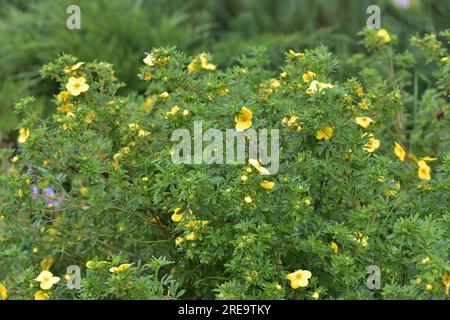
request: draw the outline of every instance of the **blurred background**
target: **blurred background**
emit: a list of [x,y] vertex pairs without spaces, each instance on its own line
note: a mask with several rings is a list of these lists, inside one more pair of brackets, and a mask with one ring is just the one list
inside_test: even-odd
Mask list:
[[[233,58],[248,51],[253,46],[266,46],[271,57],[271,67],[275,70],[284,59],[283,52],[289,49],[300,51],[323,44],[343,59],[361,50],[357,33],[364,28],[368,17],[366,10],[372,3],[381,7],[381,26],[398,35],[400,46],[406,46],[410,35],[441,31],[449,26],[450,0],[218,0],[80,0],[0,0],[0,147],[11,144],[16,138],[18,121],[13,112],[14,104],[22,97],[33,95],[37,100],[36,106],[46,112],[52,112],[51,97],[57,90],[54,83],[40,79],[38,72],[41,66],[53,60],[61,53],[70,53],[82,61],[103,60],[114,64],[118,78],[127,84],[122,93],[133,91],[142,92],[144,84],[136,75],[144,55],[154,47],[174,45],[192,55],[204,51],[212,52],[214,63],[223,68],[234,63]],[[70,30],[66,29],[67,7],[73,3],[81,8],[81,30]],[[345,77],[345,69],[338,76]]]

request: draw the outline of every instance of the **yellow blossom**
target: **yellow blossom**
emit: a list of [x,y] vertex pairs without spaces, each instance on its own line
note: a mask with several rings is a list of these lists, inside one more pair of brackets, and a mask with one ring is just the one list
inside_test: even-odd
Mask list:
[[321,92],[324,89],[333,88],[333,85],[319,82],[320,81],[314,80],[313,80],[310,85],[308,89],[306,91],[307,94],[310,95],[317,91]]
[[359,125],[364,128],[366,128],[372,123],[374,123],[374,120],[369,117],[368,117],[362,116],[364,117],[357,117],[355,118],[355,122]]
[[370,153],[372,153],[377,150],[380,146],[380,140],[376,139],[372,136],[371,136],[366,144],[363,146],[364,150]]
[[418,162],[418,177],[422,180],[429,180],[431,179],[430,174],[431,169],[430,168],[426,163],[425,161],[421,160],[419,161]]
[[6,287],[2,284],[0,282],[0,296],[1,300],[6,300],[8,297],[8,293]]
[[92,122],[95,118],[96,117],[96,113],[94,111],[90,111],[92,112],[89,112],[86,116],[84,120],[85,123],[88,124],[92,123]]
[[148,54],[143,60],[144,63],[149,66],[154,66],[155,64],[154,60],[151,54]]
[[197,238],[196,234],[194,233],[196,232],[190,232],[190,233],[186,235],[186,240],[191,241],[195,241]]
[[40,290],[38,291],[34,294],[34,299],[37,300],[49,300],[49,295],[46,293]]
[[427,157],[423,157],[419,159],[421,160],[430,162],[432,161],[436,161],[438,158],[426,156]]
[[82,187],[80,190],[80,194],[83,196],[87,196],[89,193],[89,189],[86,187]]
[[275,182],[271,182],[266,180],[262,180],[264,181],[260,182],[260,186],[264,189],[268,190],[272,190],[275,184]]
[[282,120],[282,123],[288,127],[293,126],[295,126],[296,125],[297,117],[298,116],[292,115],[288,117],[284,117]]
[[383,28],[377,31],[377,36],[382,39],[384,43],[389,43],[391,40],[391,38],[387,30]]
[[132,267],[133,263],[131,264],[122,264],[117,267],[113,267],[108,270],[112,273],[119,273],[127,270]]
[[309,280],[312,276],[311,272],[307,270],[301,270],[301,269],[287,275],[287,279],[290,280],[290,284],[293,289],[296,289],[300,287],[305,287],[309,284]]
[[175,241],[175,245],[178,246],[184,241],[184,238],[180,236],[176,238]]
[[17,163],[19,160],[19,156],[14,156],[11,160],[12,163]]
[[449,276],[446,272],[443,277],[443,281],[445,288],[445,292],[448,297],[449,295],[450,279],[450,274]]
[[431,284],[427,284],[426,287],[427,292],[428,291],[432,291],[433,289],[433,285]]
[[48,290],[52,288],[52,286],[58,282],[59,282],[60,278],[58,277],[54,277],[52,273],[46,270],[45,270],[41,272],[35,280],[34,278],[35,281],[40,282],[40,288],[44,290]]
[[368,244],[369,237],[364,235],[360,232],[355,232],[354,236],[354,240],[363,246],[367,246]]
[[30,135],[30,129],[26,128],[20,128],[19,133],[18,139],[18,143],[25,143],[28,139]]
[[244,199],[245,202],[249,204],[252,203],[253,200],[252,199],[250,196],[246,196]]
[[295,56],[295,57],[300,59],[303,58],[304,58],[305,54],[303,53],[298,53],[292,50],[292,49],[287,52],[291,55]]
[[148,71],[146,72],[144,72],[143,77],[143,79],[147,81],[151,80],[152,76],[152,73]]
[[361,101],[359,104],[359,108],[363,109],[364,110],[370,109],[369,108],[368,103],[365,101]]
[[236,129],[237,132],[241,132],[251,127],[252,125],[252,118],[253,114],[252,113],[248,108],[244,107],[242,107],[238,115],[235,117]]
[[318,292],[314,292],[311,296],[312,299],[314,300],[318,300],[320,296]]
[[66,113],[70,112],[73,109],[74,105],[70,103],[65,103],[63,104],[59,107],[59,109],[60,111]]
[[396,142],[394,142],[395,146],[394,151],[395,155],[401,160],[399,161],[404,161],[404,160],[406,153],[402,146]]
[[181,109],[176,105],[172,107],[171,110],[172,111],[166,112],[166,118],[171,117],[169,116],[173,116]]
[[168,99],[170,95],[169,94],[169,93],[165,91],[166,92],[162,92],[160,95],[160,98],[164,99]]
[[50,270],[50,269],[53,265],[55,261],[55,259],[51,257],[49,258],[43,259],[40,263],[41,268],[44,270]]
[[67,100],[69,97],[69,92],[67,91],[62,91],[56,96],[58,97],[56,97],[58,101],[67,101]]
[[79,78],[73,77],[69,77],[69,81],[66,85],[66,89],[68,90],[70,94],[74,96],[78,96],[82,93],[87,91],[89,89],[89,85],[86,83],[86,79],[83,77],[77,77]]
[[71,66],[64,69],[65,74],[66,73],[68,73],[78,70],[83,64],[84,66],[85,62],[79,62],[76,64]]
[[246,182],[248,180],[248,176],[244,175],[243,174],[240,178],[240,179],[242,182]]
[[216,69],[215,65],[210,63],[207,58],[206,53],[201,53],[200,55],[194,58],[188,66],[188,71],[189,73],[193,73],[198,71],[201,69],[212,71]]
[[319,140],[323,140],[321,139],[328,140],[332,137],[333,132],[333,128],[331,127],[325,127],[318,130],[316,132],[316,138]]
[[358,87],[357,89],[357,93],[359,97],[360,96],[364,95],[364,91],[362,87]]
[[315,73],[311,71],[307,71],[307,73],[303,74],[303,81],[306,83],[310,82],[312,79],[316,77],[316,74]]
[[339,248],[337,244],[333,241],[332,243],[331,241],[331,248],[334,253],[338,253],[339,252]]
[[426,258],[422,259],[422,264],[428,264],[430,262],[430,258],[428,257],[424,257]]

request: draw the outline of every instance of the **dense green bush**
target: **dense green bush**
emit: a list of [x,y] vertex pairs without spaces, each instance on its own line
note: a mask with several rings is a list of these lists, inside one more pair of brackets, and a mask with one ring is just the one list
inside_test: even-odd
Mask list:
[[[365,30],[363,41],[369,54],[351,59],[361,67],[358,76],[339,82],[334,77],[339,66],[337,59],[324,46],[301,53],[290,51],[285,54],[285,63],[277,72],[265,67],[269,62],[262,48],[237,59],[236,65],[226,69],[216,68],[211,55],[189,57],[174,48],[155,49],[144,59],[138,75],[147,86],[145,95],[118,95],[116,91],[123,86],[115,77],[112,65],[97,61],[82,63],[72,56],[64,55],[42,68],[42,76],[55,80],[59,89],[53,95],[57,110],[49,119],[38,115],[32,98],[23,99],[15,108],[23,117],[19,138],[20,152],[10,152],[11,168],[0,176],[3,189],[0,199],[0,280],[11,299],[32,299],[39,287],[35,279],[43,269],[49,269],[55,276],[62,277],[68,265],[80,265],[83,271],[83,289],[68,292],[62,280],[38,294],[42,298],[150,298],[283,299],[442,299],[448,296],[450,156],[448,152],[448,71],[450,64],[445,46],[434,35],[413,39],[413,43],[426,54],[437,80],[431,80],[423,96],[411,96],[410,73],[421,58],[420,53],[395,53],[395,37],[384,31]],[[280,169],[276,175],[262,176],[263,168],[254,165],[180,165],[172,162],[173,143],[170,138],[175,129],[186,128],[192,132],[194,121],[203,121],[203,128],[275,128],[280,130]],[[377,264],[381,269],[382,286],[380,291],[368,290],[366,267]],[[410,104],[416,107],[415,120],[405,118]],[[440,34],[449,41],[449,31]],[[120,295],[122,285],[129,289]],[[443,115],[436,119],[437,108]],[[407,124],[414,120],[414,129]]]

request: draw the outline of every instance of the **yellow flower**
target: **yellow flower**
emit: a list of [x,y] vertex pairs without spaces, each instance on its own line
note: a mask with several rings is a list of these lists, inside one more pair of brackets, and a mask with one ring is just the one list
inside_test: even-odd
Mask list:
[[44,270],[50,270],[50,269],[53,265],[55,261],[55,259],[51,257],[49,258],[43,259],[40,263],[41,268]]
[[288,74],[287,72],[282,72],[281,74],[280,72],[280,77],[284,79],[285,78],[287,78]]
[[70,112],[74,106],[73,104],[69,103],[64,103],[66,104],[62,104],[59,108],[60,111],[66,113]]
[[320,81],[314,80],[313,80],[310,85],[308,89],[306,91],[307,94],[310,95],[317,91],[321,92],[324,89],[333,88],[333,85],[319,82]]
[[307,71],[307,73],[303,74],[303,81],[306,83],[310,82],[312,79],[316,77],[316,74],[315,73],[311,71]]
[[77,70],[83,65],[86,63],[84,62],[78,62],[78,63],[70,67],[65,68],[64,71],[65,73],[69,73]]
[[216,69],[216,65],[209,63],[205,53],[201,53],[200,55],[194,58],[188,66],[188,71],[189,73],[193,73],[198,71],[201,69],[212,71]]
[[419,159],[421,160],[426,161],[430,161],[429,162],[437,160],[438,158],[426,156],[427,157],[423,157]]
[[339,252],[339,248],[337,244],[335,242],[331,242],[331,248],[334,253],[338,253]]
[[364,128],[366,128],[372,123],[374,123],[374,120],[369,117],[368,117],[362,116],[364,117],[357,117],[355,118],[355,122],[359,125]]
[[363,101],[359,103],[359,108],[366,110],[369,109],[368,103],[365,101]]
[[148,54],[143,60],[144,63],[149,66],[153,66],[155,65],[154,60],[151,54]]
[[176,238],[175,241],[175,245],[178,246],[184,241],[184,238],[180,236]]
[[[171,217],[171,219],[172,221],[177,223],[177,222],[181,221],[184,216],[185,212],[186,211],[182,211],[180,214],[181,208],[176,208],[174,211],[174,212]],[[193,215],[192,214],[192,211],[189,209],[188,208],[189,214]]]
[[252,165],[260,174],[265,175],[270,175],[270,173],[267,168],[262,167],[258,160],[256,159],[249,159],[248,161],[250,165]]
[[147,81],[151,80],[152,76],[152,73],[150,72],[144,72],[143,77],[143,79]]
[[38,291],[34,294],[34,299],[37,300],[49,300],[49,295],[46,293],[40,290]]
[[166,92],[162,92],[160,95],[160,98],[164,99],[168,99],[170,95],[169,94],[169,93],[165,91]]
[[2,284],[0,282],[0,296],[1,300],[6,300],[8,297],[8,293],[6,287]]
[[236,131],[241,132],[251,127],[252,125],[252,115],[253,115],[251,111],[245,107],[242,107],[239,114],[235,118],[236,127]]
[[367,246],[368,244],[369,237],[364,235],[360,232],[355,232],[354,235],[354,240],[363,246]]
[[380,140],[376,139],[372,136],[373,137],[370,137],[367,143],[363,146],[364,150],[370,153],[372,153],[377,150],[380,146]]
[[199,58],[201,63],[201,67],[204,69],[209,70],[211,71],[216,69],[216,66],[210,63],[209,62],[207,58],[205,53],[202,53]]
[[318,292],[314,292],[311,296],[312,299],[317,300],[318,300],[320,296]]
[[362,96],[364,93],[364,91],[362,87],[358,87],[357,90],[357,92],[358,96]]
[[92,112],[89,112],[86,116],[84,120],[85,123],[88,124],[92,123],[92,122],[95,118],[96,117],[96,113],[94,111],[90,111]]
[[328,140],[332,137],[333,132],[333,128],[331,127],[325,127],[318,130],[316,132],[316,138],[319,140],[323,140],[321,139]]
[[304,58],[305,54],[303,53],[298,53],[292,50],[292,49],[287,52],[291,55],[295,56],[295,57],[300,59],[303,58]]
[[296,289],[300,287],[305,287],[307,286],[312,275],[310,271],[306,270],[301,270],[301,269],[287,275],[287,279],[290,280],[290,284],[293,289]]
[[275,182],[271,182],[266,180],[262,180],[264,181],[260,182],[260,186],[264,189],[268,190],[272,190],[275,184]]
[[77,77],[71,77],[70,76],[69,81],[66,85],[66,89],[68,90],[70,94],[74,96],[78,96],[82,93],[87,91],[89,89],[89,85],[86,83],[86,79],[83,77],[75,78]]
[[252,199],[250,196],[246,196],[244,199],[245,202],[249,204],[252,203],[253,200]]
[[166,118],[171,117],[169,116],[173,116],[181,109],[176,105],[172,107],[171,110],[172,111],[166,112]]
[[293,115],[292,115],[288,117],[284,117],[282,120],[282,123],[288,127],[293,126],[297,125],[296,124],[297,116]]
[[432,291],[433,289],[433,285],[431,284],[427,284],[426,287],[427,292],[428,291]]
[[18,162],[20,158],[18,157],[20,156],[14,156],[11,160],[12,163],[14,163]]
[[191,241],[195,241],[197,238],[195,232],[190,232],[190,233],[186,235],[186,240]]
[[96,269],[102,267],[104,265],[108,264],[108,262],[106,261],[93,261],[91,260],[86,262],[86,267],[89,269]]
[[450,277],[446,272],[443,277],[443,281],[445,288],[445,292],[447,296],[449,295],[450,279]]
[[383,28],[377,31],[377,36],[382,39],[384,43],[389,43],[391,40],[391,38],[387,30]]
[[59,282],[60,278],[58,277],[54,277],[52,273],[46,270],[43,270],[35,280],[34,278],[35,281],[40,282],[40,288],[44,290],[48,290],[52,288],[52,286],[58,282]]
[[69,97],[69,92],[65,91],[61,91],[57,96],[58,97],[56,97],[58,101],[66,101]]
[[240,179],[242,182],[246,182],[248,180],[248,176],[244,175],[243,174],[240,178]]
[[422,180],[429,180],[431,179],[430,174],[431,169],[430,168],[426,163],[425,161],[421,160],[419,161],[418,162],[418,177]]
[[117,267],[113,267],[108,270],[112,273],[118,273],[128,270],[134,263],[130,264],[122,264]]
[[404,160],[406,153],[402,146],[396,142],[394,142],[395,146],[394,151],[395,154],[401,161],[405,161]]
[[30,130],[27,128],[20,128],[19,133],[18,139],[18,143],[25,143],[28,139],[30,135]]
[[428,256],[423,259],[422,260],[422,264],[428,264],[430,262],[430,258]]
[[87,196],[89,193],[89,189],[86,187],[82,187],[80,190],[80,194],[83,196]]

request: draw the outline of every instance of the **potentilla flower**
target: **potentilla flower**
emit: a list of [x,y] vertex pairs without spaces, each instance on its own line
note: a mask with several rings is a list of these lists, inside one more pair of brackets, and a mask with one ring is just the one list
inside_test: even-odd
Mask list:
[[430,167],[427,165],[425,161],[421,160],[419,161],[418,162],[418,177],[422,180],[427,180],[427,181],[431,179],[430,173],[431,171]]
[[71,66],[64,69],[64,72],[67,73],[73,72],[77,70],[83,65],[86,63],[84,62],[79,62],[76,64]]
[[357,89],[357,93],[359,97],[360,96],[364,95],[364,91],[362,87],[358,87]]
[[401,160],[399,161],[404,161],[404,160],[406,153],[402,146],[396,142],[394,142],[395,146],[394,151],[395,155]]
[[372,136],[371,136],[366,144],[363,146],[364,150],[370,153],[372,153],[377,150],[380,146],[381,143],[380,140],[376,139]]
[[50,270],[50,269],[53,265],[55,261],[55,259],[51,257],[49,258],[43,259],[40,263],[41,268],[44,270]]
[[149,66],[154,66],[155,64],[154,60],[151,54],[148,54],[143,60],[144,63]]
[[66,85],[66,89],[68,90],[70,94],[74,96],[78,96],[82,93],[87,91],[89,89],[89,85],[86,83],[86,79],[83,77],[77,77],[79,78],[73,77],[69,77],[69,81]]
[[433,157],[425,156],[427,157],[423,157],[418,160],[422,160],[428,162],[435,161],[439,158]]
[[177,105],[173,106],[171,109],[171,111],[167,112],[166,113],[166,118],[170,117],[171,116],[175,116],[173,115],[177,114],[180,109]]
[[260,182],[260,186],[264,189],[268,190],[272,190],[275,184],[275,182],[271,182],[266,180],[262,180],[264,181]]
[[289,54],[292,55],[297,58],[301,59],[305,57],[305,54],[303,53],[298,53],[291,49],[291,50],[288,51]]
[[339,252],[339,248],[337,244],[333,241],[332,243],[331,241],[331,248],[334,253],[338,253]]
[[56,97],[58,101],[64,101],[64,102],[68,100],[69,96],[70,96],[68,91],[62,91],[56,96],[58,97]]
[[244,199],[244,201],[248,204],[252,203],[253,200],[252,199],[250,196],[246,196]]
[[235,117],[236,129],[237,132],[241,132],[251,127],[252,125],[252,113],[248,108],[244,107],[242,107],[238,115]]
[[112,273],[118,273],[128,270],[130,268],[131,268],[134,263],[130,264],[122,264],[117,267],[113,267],[108,270]]
[[422,259],[422,264],[428,264],[430,262],[430,258],[428,257],[424,257],[426,258]]
[[177,246],[181,245],[181,244],[184,240],[184,238],[180,236],[176,238],[175,241],[175,245]]
[[292,115],[288,117],[284,117],[282,120],[283,125],[287,126],[288,127],[294,126],[296,125],[297,117],[298,116]]
[[191,232],[187,234],[185,238],[186,238],[186,240],[190,241],[194,241],[198,238],[197,237],[195,232]]
[[305,287],[309,284],[309,280],[312,276],[311,272],[307,270],[301,270],[301,269],[287,275],[287,279],[290,280],[290,284],[293,289],[296,289],[300,287]]
[[30,129],[28,128],[20,128],[19,133],[18,139],[18,143],[25,143],[28,139],[30,136]]
[[369,108],[368,103],[365,101],[363,101],[359,103],[359,108],[363,109],[364,110],[368,110]]
[[6,300],[8,297],[8,293],[6,287],[2,284],[0,282],[0,296],[1,300]]
[[215,65],[210,63],[207,58],[206,53],[201,53],[200,55],[194,58],[188,66],[188,72],[191,73],[197,72],[202,69],[212,71],[216,69]]
[[37,300],[49,300],[49,295],[46,293],[40,290],[38,291],[34,294],[34,299]]
[[249,159],[248,161],[250,165],[252,165],[260,174],[265,175],[270,175],[270,173],[267,169],[262,166],[261,165],[257,159]]
[[331,127],[325,127],[318,130],[316,132],[316,138],[319,140],[323,140],[321,139],[328,140],[332,137],[333,132],[333,128]]
[[60,278],[58,277],[54,277],[52,273],[46,270],[43,270],[35,280],[34,278],[35,281],[40,282],[40,285],[41,289],[46,290],[47,290],[51,289],[53,285],[59,282]]
[[[182,220],[186,212],[184,209],[183,212],[181,208],[176,208],[174,211],[174,212],[171,217],[171,220],[176,223]],[[192,215],[192,210],[190,209],[188,209],[189,214]]]
[[333,88],[333,85],[319,82],[320,81],[314,80],[313,80],[310,85],[306,92],[308,95],[312,95],[313,93],[317,91],[321,92],[324,89]]
[[366,128],[372,123],[374,123],[374,120],[369,117],[362,116],[364,117],[356,117],[355,119],[355,123],[356,123],[361,126],[361,127]]
[[72,108],[73,110],[74,105],[70,103],[66,103],[62,104],[59,108],[60,112],[66,113],[71,112]]
[[303,81],[306,83],[310,82],[312,79],[316,77],[316,74],[315,73],[311,71],[307,71],[307,73],[303,74]]
[[443,277],[443,281],[445,288],[445,292],[448,297],[449,295],[450,279],[450,274],[449,276],[446,272]]
[[382,39],[384,43],[389,43],[391,40],[391,38],[387,30],[383,28],[377,31],[377,36]]
[[318,300],[320,296],[318,292],[314,292],[311,296],[312,299],[314,300]]
[[367,246],[368,244],[369,237],[364,235],[360,232],[355,232],[354,235],[354,240],[363,246]]

